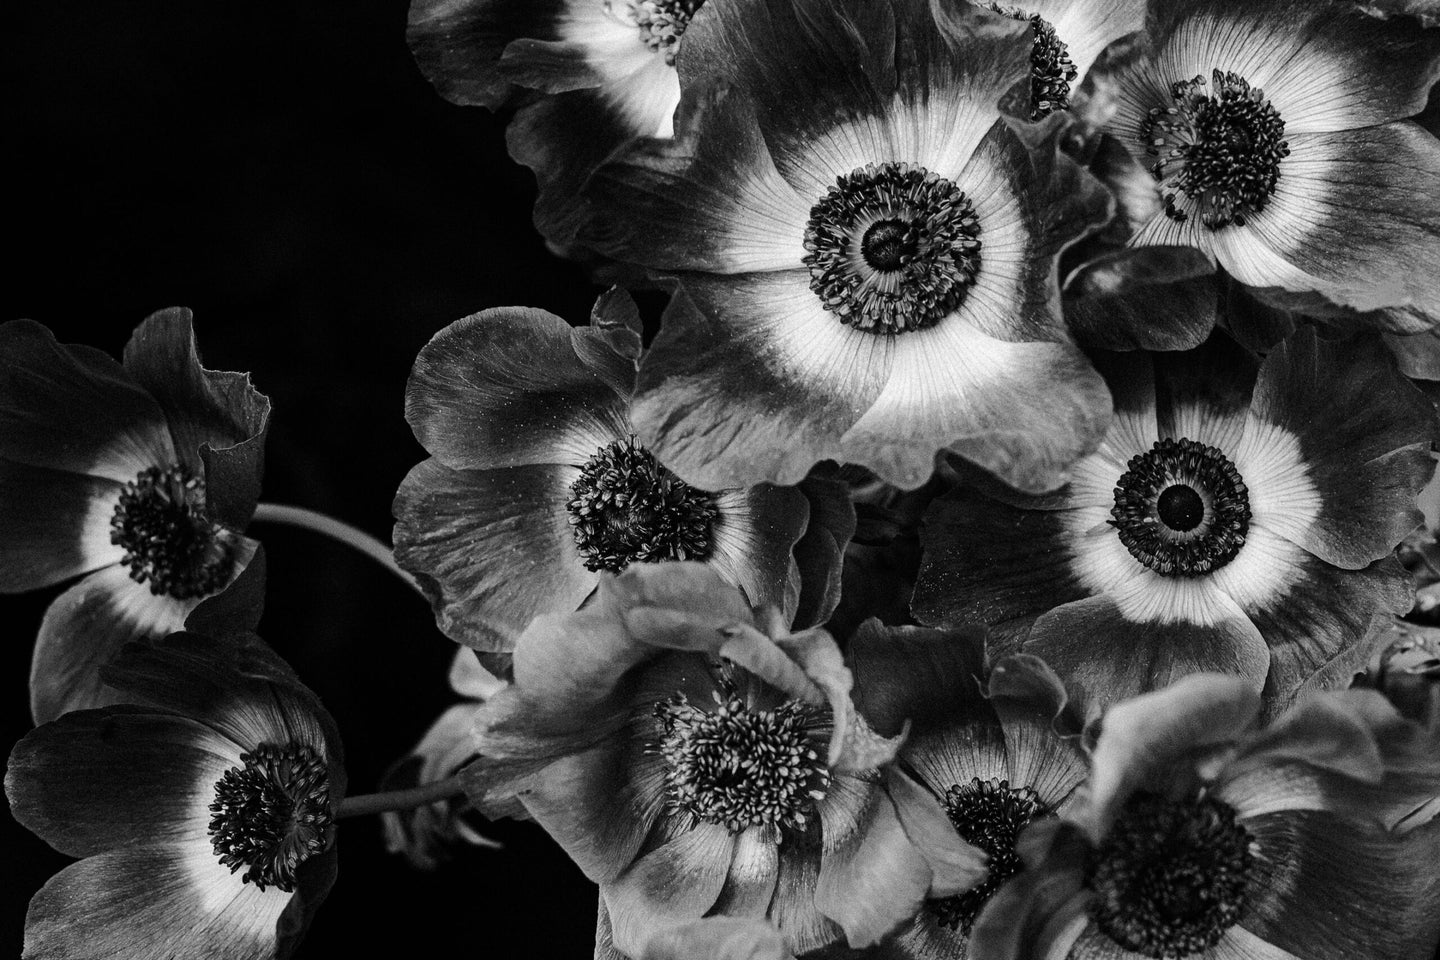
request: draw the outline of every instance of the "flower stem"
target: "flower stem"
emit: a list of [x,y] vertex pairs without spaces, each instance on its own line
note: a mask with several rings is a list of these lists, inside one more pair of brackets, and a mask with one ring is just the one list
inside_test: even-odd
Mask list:
[[397,576],[410,588],[423,596],[423,592],[413,578],[398,565],[394,558],[391,548],[378,539],[356,527],[322,513],[301,507],[263,502],[256,506],[254,520],[295,526],[322,534],[351,547],[368,556]]
[[401,790],[344,797],[336,808],[336,818],[342,818],[369,815],[389,811],[407,810],[463,795],[458,775],[446,779]]

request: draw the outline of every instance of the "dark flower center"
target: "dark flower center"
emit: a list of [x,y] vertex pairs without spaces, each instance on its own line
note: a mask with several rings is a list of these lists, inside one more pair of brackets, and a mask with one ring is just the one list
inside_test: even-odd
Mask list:
[[1178,801],[1140,792],[1129,800],[1105,841],[1092,852],[1087,868],[1087,883],[1095,894],[1090,913],[1101,930],[1123,948],[1154,958],[1183,958],[1212,948],[1241,917],[1247,905],[1256,859],[1252,835],[1237,821],[1233,808],[1210,797],[1192,801]]
[[787,700],[771,710],[752,710],[728,684],[722,695],[717,692],[714,707],[698,708],[681,693],[656,705],[654,713],[664,730],[660,741],[650,749],[666,761],[667,809],[738,833],[756,825],[802,830],[828,787],[829,775],[823,748],[813,733],[814,719],[811,708],[796,700]]
[[618,572],[630,563],[670,560],[705,560],[711,553],[713,524],[719,514],[714,494],[693,488],[667,469],[632,436],[599,449],[582,467],[580,476],[571,486],[572,499],[566,504],[575,540],[587,569]]
[[262,891],[270,885],[288,893],[295,889],[297,869],[309,858],[323,852],[331,841],[333,820],[326,763],[311,747],[293,743],[283,746],[267,743],[240,757],[245,766],[231,768],[216,782],[209,831],[215,855],[233,873],[244,868],[243,882],[253,883]]
[[841,177],[811,209],[804,240],[811,289],[843,323],[878,334],[896,334],[932,326],[959,307],[980,270],[980,227],[970,199],[952,182],[911,163],[870,164]]
[[1032,120],[1038,120],[1056,111],[1070,108],[1071,85],[1078,75],[1078,70],[1068,55],[1068,46],[1058,38],[1052,24],[1037,14],[1029,14],[1020,8],[991,3],[989,9],[1016,20],[1029,20],[1033,26],[1034,37],[1031,55],[1031,108]]
[[674,65],[678,51],[679,41],[694,14],[701,7],[702,0],[605,0],[606,8],[614,12],[618,6],[626,18],[633,21],[638,28],[641,42],[650,50],[664,55],[668,65]]
[[125,549],[121,562],[129,568],[131,578],[140,583],[149,582],[151,593],[185,599],[210,595],[228,583],[235,561],[229,546],[219,535],[222,529],[208,518],[204,483],[182,464],[166,468],[149,467],[123,488],[111,520],[110,542]]
[[1202,223],[1211,230],[1230,225],[1243,226],[1248,218],[1261,211],[1273,193],[1280,174],[1280,162],[1289,155],[1284,122],[1260,89],[1254,89],[1238,74],[1214,70],[1212,94],[1201,93],[1207,82],[1201,77],[1175,83],[1172,88],[1173,105],[1153,108],[1142,125],[1141,135],[1148,154],[1156,158],[1150,168],[1158,180],[1167,215],[1183,223],[1189,214],[1175,205],[1180,192],[1196,203]]
[[1231,461],[1218,449],[1185,438],[1157,440],[1151,450],[1133,457],[1116,485],[1110,523],[1129,552],[1145,566],[1164,576],[1193,576],[1217,570],[1234,559],[1245,542],[1251,515],[1247,488]]
[[928,901],[927,906],[938,922],[952,929],[958,927],[967,935],[983,906],[998,888],[1022,869],[1023,864],[1016,850],[1016,842],[1021,831],[1035,819],[1050,813],[1030,786],[1011,788],[1007,780],[982,780],[975,778],[968,784],[951,786],[945,793],[944,804],[949,818],[962,839],[988,854],[988,875],[983,883],[961,895]]

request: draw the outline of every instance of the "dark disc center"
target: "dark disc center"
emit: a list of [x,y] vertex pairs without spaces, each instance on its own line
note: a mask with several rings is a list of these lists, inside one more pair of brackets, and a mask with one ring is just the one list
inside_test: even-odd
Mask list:
[[1158,517],[1167,527],[1178,532],[1187,532],[1198,527],[1204,519],[1205,511],[1204,501],[1198,492],[1192,487],[1182,484],[1175,484],[1162,491],[1158,499],[1156,510]]
[[914,233],[903,220],[885,219],[872,224],[865,232],[861,241],[861,253],[867,264],[877,271],[892,272],[901,269],[907,259],[913,258],[918,251]]

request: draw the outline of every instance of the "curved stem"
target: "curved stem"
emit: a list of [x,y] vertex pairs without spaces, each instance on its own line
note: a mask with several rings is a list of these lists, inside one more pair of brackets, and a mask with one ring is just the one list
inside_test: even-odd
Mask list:
[[388,569],[409,587],[423,596],[423,591],[412,577],[397,564],[391,548],[378,539],[356,527],[322,513],[302,507],[262,502],[257,505],[253,520],[290,525],[322,534],[358,550]]
[[411,809],[462,795],[463,791],[458,776],[453,776],[444,780],[401,790],[344,797],[336,808],[336,818],[342,818],[367,815],[390,811],[399,811]]

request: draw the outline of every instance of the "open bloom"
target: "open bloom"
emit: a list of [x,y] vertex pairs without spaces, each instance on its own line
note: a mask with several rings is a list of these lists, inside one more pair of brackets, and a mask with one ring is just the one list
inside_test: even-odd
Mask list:
[[11,752],[5,787],[14,817],[62,853],[82,859],[53,876],[31,901],[25,931],[25,957],[75,959],[121,956],[141,960],[212,956],[251,960],[286,956],[294,949],[335,878],[334,812],[346,785],[335,724],[289,669],[255,637],[238,633],[219,639],[180,632],[162,640],[128,644],[105,673],[126,696],[127,705],[71,712],[28,733]]
[[1386,308],[1385,324],[1400,332],[1419,332],[1440,323],[1440,294],[1432,281],[1440,265],[1440,141],[1404,118],[1419,113],[1440,70],[1440,36],[1407,16],[1379,17],[1346,0],[1165,0],[1154,5],[1158,20],[1149,50],[1108,78],[1116,99],[1105,129],[1119,139],[1151,180],[1153,203],[1137,220],[1132,244],[1183,244],[1200,248],[1247,286],[1312,295],[1304,301],[1316,307],[1326,302],[1364,312]]
[[97,671],[125,641],[175,632],[203,599],[225,589],[253,558],[258,544],[242,535],[258,499],[269,404],[243,374],[208,371],[199,365],[188,309],[156,312],[136,328],[120,363],[87,346],[58,344],[48,329],[28,320],[0,325],[0,592],[27,591],[82,577],[51,604],[42,622],[32,664],[31,705],[36,721],[50,720],[64,711],[112,702]]
[[[633,563],[691,559],[709,563],[757,604],[776,604],[791,616],[799,603],[801,572],[793,554],[811,515],[806,493],[765,484],[745,489],[698,489],[681,480],[636,437],[630,413],[639,345],[638,318],[628,296],[616,291],[601,298],[588,327],[574,328],[544,311],[517,308],[489,310],[456,322],[437,334],[418,356],[407,393],[407,419],[432,457],[411,470],[395,498],[397,560],[417,577],[434,603],[442,630],[460,642],[486,650],[507,650],[536,614],[577,609],[606,572],[618,572]],[[844,502],[814,514],[825,525],[850,509]],[[839,497],[828,485],[810,484],[812,496]],[[816,554],[821,562],[838,562],[838,551]],[[814,615],[822,621],[830,609],[819,606]]]
[[1307,700],[1268,728],[1258,728],[1259,697],[1239,678],[1199,673],[1109,709],[1092,752],[1089,779],[1060,819],[1033,823],[1019,840],[1026,870],[988,904],[975,925],[969,953],[974,960],[1193,958],[1197,960],[1415,960],[1433,952],[1440,926],[1434,903],[1440,823],[1401,832],[1386,829],[1440,780],[1440,758],[1433,735],[1401,719],[1375,691],[1331,692]]
[[952,897],[928,899],[911,924],[896,937],[889,955],[898,958],[964,958],[974,921],[990,898],[1023,869],[1015,842],[1030,823],[1065,812],[1086,774],[1086,758],[1079,741],[1080,721],[1068,704],[1065,689],[1042,662],[1027,656],[1005,658],[985,677],[981,630],[941,631],[918,628],[885,628],[872,621],[852,641],[849,656],[856,681],[856,703],[880,735],[893,732],[910,722],[912,733],[886,777],[886,788],[902,812],[938,803],[944,809],[948,827],[986,856],[987,872],[984,882]]
[[822,458],[861,464],[899,486],[916,487],[930,475],[936,451],[946,446],[1030,490],[1059,486],[1070,463],[1093,447],[1110,412],[1103,383],[1069,339],[1059,312],[1054,260],[1062,248],[1109,216],[1109,196],[1035,128],[1019,133],[1000,118],[999,100],[1031,74],[1031,25],[963,4],[931,6],[914,0],[738,0],[703,6],[691,23],[679,63],[683,94],[674,141],[640,140],[594,174],[588,192],[596,206],[586,240],[611,257],[679,275],[681,287],[642,366],[633,417],[641,439],[685,480],[707,486],[795,481]]
[[1286,698],[1308,680],[1319,685],[1345,683],[1365,661],[1372,618],[1408,611],[1413,599],[1410,581],[1393,554],[1396,544],[1422,520],[1414,499],[1435,468],[1429,450],[1438,433],[1431,402],[1396,372],[1393,363],[1374,338],[1342,343],[1321,341],[1306,327],[1259,364],[1231,343],[1218,337],[1196,352],[1115,357],[1116,419],[1099,450],[1076,466],[1071,484],[1048,498],[1027,497],[998,489],[961,488],[937,501],[925,521],[926,554],[912,607],[923,623],[954,625],[976,620],[996,626],[996,648],[1035,653],[1097,702],[1142,692],[1199,669],[1242,675],[1253,689]]
[[506,135],[512,157],[534,170],[541,191],[535,208],[536,225],[552,246],[568,251],[581,218],[580,190],[589,174],[616,149],[636,137],[670,137],[680,92],[676,63],[685,32],[700,0],[411,0],[408,39],[418,65],[442,95],[452,102],[492,108],[521,103]]
[[[871,945],[908,917],[926,895],[956,893],[984,875],[977,851],[932,827],[944,814],[932,803],[929,820],[901,812],[879,787],[877,769],[892,758],[900,740],[878,737],[850,701],[851,678],[831,637],[816,629],[790,635],[773,610],[754,612],[737,590],[699,563],[641,565],[602,579],[597,599],[577,613],[537,616],[514,648],[514,683],[485,702],[475,725],[481,759],[465,771],[467,791],[483,810],[515,800],[556,839],[600,890],[615,950],[632,957],[682,959],[738,955],[779,959],[847,938],[855,946]],[[721,952],[743,942],[751,952]]]

